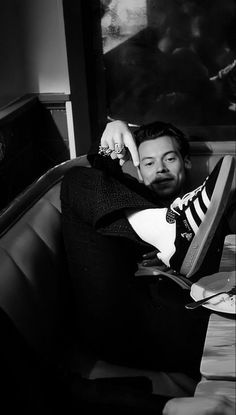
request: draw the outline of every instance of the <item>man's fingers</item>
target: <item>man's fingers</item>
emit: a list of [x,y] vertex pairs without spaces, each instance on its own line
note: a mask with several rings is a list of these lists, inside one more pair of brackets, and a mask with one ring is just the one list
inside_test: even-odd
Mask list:
[[109,136],[107,133],[106,128],[103,133],[100,141],[100,145],[103,147],[107,147],[108,145],[107,139]]
[[136,144],[132,134],[129,129],[127,124],[121,121],[115,121],[108,124],[107,125],[102,135],[100,143],[102,147],[108,147],[110,150],[115,151],[118,156],[121,160],[127,160],[127,155],[124,153],[127,151],[130,153],[134,166],[138,167],[139,163],[139,156]]
[[114,144],[114,151],[115,151],[117,155],[121,155],[122,157],[123,153],[124,155],[125,149],[123,142],[120,142],[122,143],[116,141]]
[[135,167],[139,166],[139,156],[137,147],[134,139],[131,133],[132,132],[126,132],[124,135],[124,143],[125,145],[128,149],[131,155],[132,160]]
[[117,158],[117,154],[113,151],[110,155],[111,159],[115,160]]
[[119,162],[120,166],[122,167],[126,161],[125,159],[120,159]]
[[124,142],[122,133],[116,132],[118,133],[114,133],[112,137],[110,139],[110,148],[111,148],[117,153],[118,153],[123,150],[124,146]]
[[128,126],[125,122],[117,120],[118,121],[114,121],[107,124],[101,138],[101,145],[105,147],[106,146],[114,150],[114,144],[117,143],[124,144],[123,141],[123,134],[127,131],[129,131]]

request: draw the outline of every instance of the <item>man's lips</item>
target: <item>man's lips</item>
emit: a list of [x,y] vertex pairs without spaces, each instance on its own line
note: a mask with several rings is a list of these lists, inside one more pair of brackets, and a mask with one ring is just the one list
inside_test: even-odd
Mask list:
[[159,185],[157,186],[168,184],[173,181],[173,178],[171,177],[163,177],[161,178],[157,178],[154,182],[153,180],[152,185]]

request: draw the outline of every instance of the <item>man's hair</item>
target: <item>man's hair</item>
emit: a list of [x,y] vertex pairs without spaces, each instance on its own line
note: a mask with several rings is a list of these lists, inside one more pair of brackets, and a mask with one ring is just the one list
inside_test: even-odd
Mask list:
[[174,137],[178,145],[180,153],[183,158],[189,154],[189,143],[187,138],[183,132],[171,124],[159,121],[157,121],[152,123],[140,126],[137,130],[134,131],[134,137],[138,148],[141,143],[146,141],[155,139],[159,137],[165,136]]

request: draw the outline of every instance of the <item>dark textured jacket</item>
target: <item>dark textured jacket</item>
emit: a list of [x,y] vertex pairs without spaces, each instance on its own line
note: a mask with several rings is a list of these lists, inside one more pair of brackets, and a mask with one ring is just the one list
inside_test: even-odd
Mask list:
[[143,209],[159,207],[164,207],[163,202],[159,200],[156,194],[135,178],[128,174],[123,172],[119,164],[118,160],[111,160],[110,157],[104,157],[95,153],[96,145],[88,155],[88,160],[96,173],[94,175],[93,184],[96,191],[96,204],[95,213],[93,221],[93,225],[103,233],[126,235],[130,230],[130,226],[124,215],[124,210],[129,209]]

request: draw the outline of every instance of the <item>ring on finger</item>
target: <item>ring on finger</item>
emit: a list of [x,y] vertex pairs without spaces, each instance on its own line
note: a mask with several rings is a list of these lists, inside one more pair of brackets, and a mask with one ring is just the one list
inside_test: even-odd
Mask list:
[[102,155],[103,156],[108,156],[112,153],[113,149],[112,151],[109,147],[105,147],[100,145],[99,148],[98,154]]
[[114,146],[114,150],[116,154],[118,154],[122,152],[124,148],[124,145],[119,143],[115,143]]
[[99,149],[98,154],[105,154],[105,153],[108,148],[109,147],[107,147],[100,145],[99,144]]

